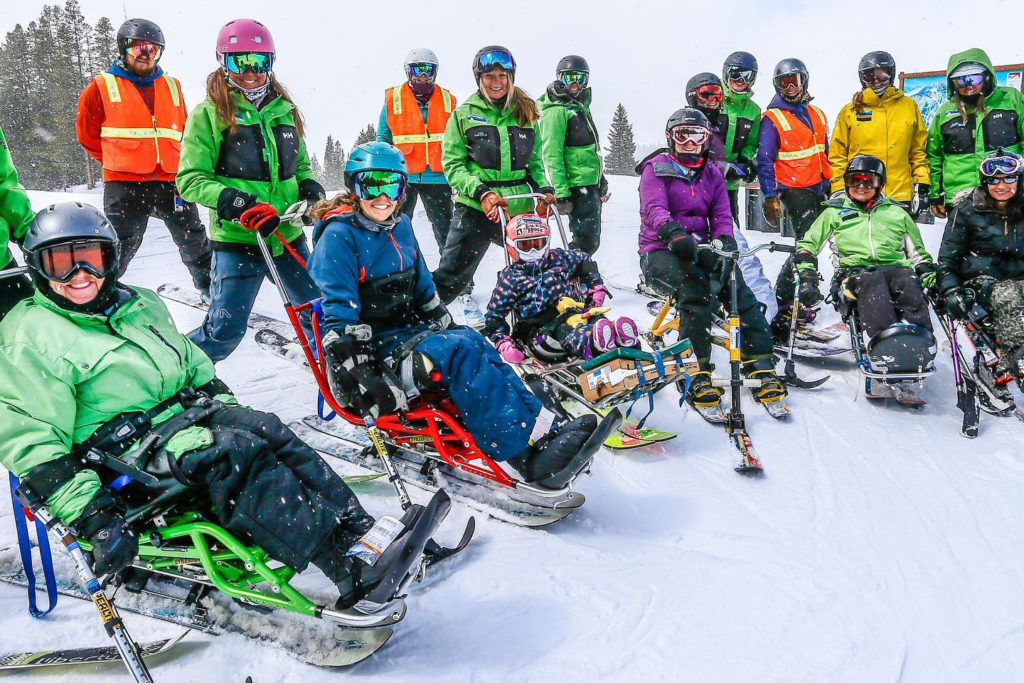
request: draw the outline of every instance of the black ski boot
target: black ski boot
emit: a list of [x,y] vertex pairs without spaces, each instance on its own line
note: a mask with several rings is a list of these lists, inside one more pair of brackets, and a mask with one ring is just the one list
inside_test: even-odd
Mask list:
[[692,376],[689,388],[686,397],[686,401],[696,408],[714,408],[720,405],[723,394],[723,390],[719,387],[712,386],[712,375],[710,371],[700,370]]
[[766,403],[780,400],[789,394],[785,385],[778,376],[770,360],[747,361],[743,368],[745,376],[749,379],[759,380],[761,384],[757,387],[750,387],[754,400],[760,403]]
[[621,422],[622,417],[617,409],[613,409],[599,424],[595,415],[586,415],[558,425],[519,455],[509,460],[509,464],[522,476],[525,481],[547,489],[557,490],[571,482],[588,464],[601,445]]

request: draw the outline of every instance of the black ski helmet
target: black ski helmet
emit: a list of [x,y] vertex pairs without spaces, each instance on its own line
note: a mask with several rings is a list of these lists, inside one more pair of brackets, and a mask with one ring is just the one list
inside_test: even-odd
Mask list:
[[559,78],[562,72],[569,71],[580,71],[590,73],[589,65],[585,58],[577,55],[569,55],[562,58],[558,63],[556,67],[556,78]]
[[505,52],[511,60],[512,67],[509,71],[509,77],[510,81],[514,82],[515,78],[516,63],[510,51],[506,47],[495,45],[491,45],[481,48],[475,55],[473,61],[473,74],[475,79],[478,84],[483,73],[488,73],[496,67],[494,66],[482,66],[481,61],[484,56],[492,52]]
[[757,59],[750,53],[742,51],[738,51],[729,55],[726,59],[723,65],[722,76],[722,83],[728,83],[728,71],[733,68],[750,70],[754,72],[754,78],[750,84],[751,88],[755,82],[758,69]]
[[809,76],[808,71],[805,65],[800,59],[794,58],[787,58],[780,61],[776,66],[773,73],[773,83],[776,93],[782,96],[778,83],[780,78],[788,75],[799,74],[803,76],[803,84],[801,96],[806,93],[809,81]]
[[844,175],[844,183],[847,176],[852,173],[870,173],[876,175],[880,180],[878,188],[875,194],[875,199],[882,194],[886,180],[886,170],[884,162],[880,159],[872,155],[861,154],[851,158],[847,165]]
[[889,75],[889,85],[895,85],[896,71],[895,61],[893,57],[890,53],[883,51],[874,51],[868,53],[862,57],[858,65],[858,77],[862,87],[870,87],[866,82],[863,74],[866,71],[877,69],[882,69]]
[[665,130],[666,136],[669,137],[672,129],[681,125],[686,125],[701,126],[710,129],[710,124],[705,114],[695,108],[687,107],[675,111],[668,119],[666,123]]
[[144,40],[154,43],[162,48],[166,46],[164,35],[161,29],[153,22],[145,19],[136,18],[126,20],[119,28],[117,34],[117,46],[119,55],[123,58],[126,53],[129,40]]
[[714,85],[722,88],[722,82],[720,78],[714,74],[709,72],[703,72],[695,75],[689,79],[686,85],[685,95],[685,99],[689,107],[698,107],[697,90],[701,87],[707,85]]

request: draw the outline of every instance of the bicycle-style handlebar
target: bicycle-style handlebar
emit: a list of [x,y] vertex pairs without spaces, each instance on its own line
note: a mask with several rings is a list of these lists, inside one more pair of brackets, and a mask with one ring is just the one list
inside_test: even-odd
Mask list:
[[751,256],[759,251],[766,249],[770,251],[776,251],[788,253],[795,253],[796,247],[792,245],[778,244],[774,242],[758,245],[742,252],[736,251],[725,251],[715,246],[715,243],[697,245],[698,250],[709,251],[719,256],[729,259],[736,259],[745,258]]

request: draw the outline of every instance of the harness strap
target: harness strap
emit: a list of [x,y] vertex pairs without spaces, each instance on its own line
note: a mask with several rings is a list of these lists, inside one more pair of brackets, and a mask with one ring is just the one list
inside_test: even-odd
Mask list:
[[28,607],[30,615],[35,618],[41,618],[47,615],[56,607],[58,596],[56,581],[54,574],[47,530],[41,521],[35,519],[37,541],[42,572],[48,600],[48,607],[44,612],[38,608],[36,600],[36,583],[25,511],[15,494],[20,481],[13,473],[9,473],[9,479],[19,550],[26,578],[28,597]]

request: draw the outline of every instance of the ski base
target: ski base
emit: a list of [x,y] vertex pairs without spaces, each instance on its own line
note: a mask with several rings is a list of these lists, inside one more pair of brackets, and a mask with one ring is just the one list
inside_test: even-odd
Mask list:
[[714,406],[696,406],[690,403],[687,403],[699,416],[709,423],[719,425],[724,424],[728,421],[728,417],[721,404]]
[[[29,669],[56,666],[69,666],[121,661],[119,652],[115,646],[92,647],[30,652],[0,655],[0,670]],[[176,636],[146,643],[138,643],[139,655],[145,657],[166,653],[183,640],[191,631],[186,629]]]
[[870,377],[865,379],[865,397],[872,400],[894,399],[898,404],[918,408],[922,407],[928,403],[909,383],[903,382],[886,383]]

